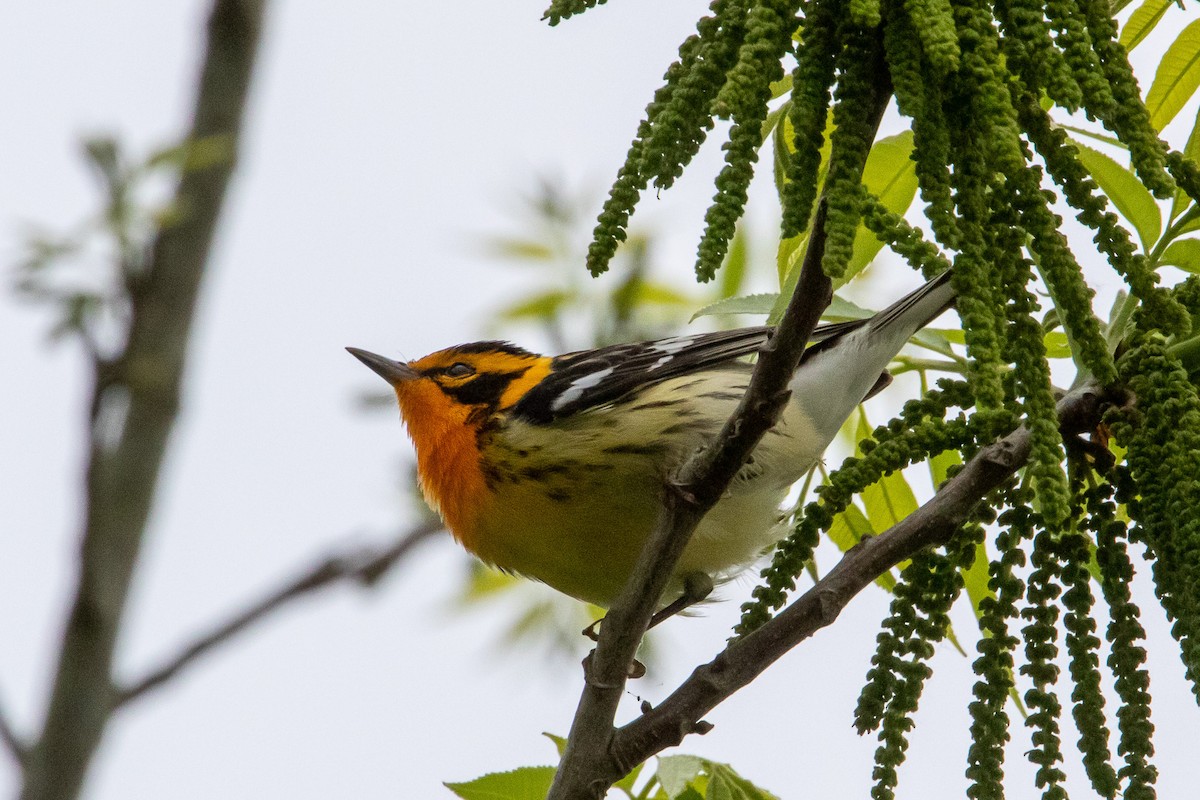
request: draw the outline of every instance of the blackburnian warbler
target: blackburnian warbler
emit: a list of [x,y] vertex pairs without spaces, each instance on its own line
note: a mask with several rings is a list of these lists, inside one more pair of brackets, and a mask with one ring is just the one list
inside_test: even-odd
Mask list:
[[[714,438],[746,390],[751,367],[741,359],[757,352],[772,332],[766,326],[605,347],[548,358],[501,341],[486,341],[452,347],[406,363],[354,348],[348,350],[391,384],[416,451],[421,488],[456,540],[485,562],[541,581],[576,598],[607,608],[622,588],[656,520],[665,479],[689,456]],[[779,509],[788,489],[815,464],[858,404],[888,383],[886,367],[910,337],[951,305],[954,295],[945,273],[867,320],[820,325],[790,383],[791,397],[777,425],[765,435],[722,498],[704,518],[684,551],[665,599],[683,591],[687,576],[703,574],[719,582],[740,570],[786,533]]]

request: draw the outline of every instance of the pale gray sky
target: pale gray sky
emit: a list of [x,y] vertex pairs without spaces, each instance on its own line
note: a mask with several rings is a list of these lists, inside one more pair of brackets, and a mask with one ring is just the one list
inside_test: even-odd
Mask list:
[[[530,280],[481,259],[475,237],[507,225],[500,207],[537,172],[552,170],[578,186],[605,187],[663,70],[705,6],[700,0],[618,1],[552,30],[539,21],[543,0],[505,3],[293,2],[277,4],[269,22],[249,116],[243,164],[223,223],[189,365],[187,400],[163,479],[119,661],[133,675],[202,627],[349,536],[383,531],[394,521],[408,445],[393,414],[359,414],[353,400],[374,378],[341,349],[347,343],[412,357],[478,335],[481,315]],[[342,589],[300,605],[124,713],[110,730],[87,785],[89,798],[385,798],[450,796],[439,782],[553,760],[542,730],[566,733],[577,696],[579,673],[491,649],[502,611],[457,618],[444,609],[463,562],[448,540],[429,547],[372,595]],[[177,138],[187,115],[206,3],[124,0],[97,4],[57,1],[0,7],[0,106],[6,110],[0,159],[0,250],[11,264],[26,222],[63,228],[95,209],[95,188],[78,155],[82,136],[111,130],[137,153]],[[76,548],[84,409],[83,360],[73,345],[47,346],[48,314],[0,294],[0,567],[0,698],[26,730],[40,714]],[[792,654],[711,716],[717,729],[681,748],[725,761],[782,797],[866,797],[875,741],[853,735],[850,717],[887,597],[873,589],[854,602],[835,626]],[[970,662],[943,647],[902,777],[901,797],[962,797]],[[1200,723],[1159,610],[1148,602],[1163,798],[1189,796],[1200,774],[1194,754]],[[663,677],[633,687],[654,702],[721,645],[747,585],[702,618],[671,623]],[[687,273],[712,170],[646,207],[641,218],[665,233],[670,258]],[[1010,756],[1012,797],[1035,797],[1019,722]],[[0,757],[0,796],[11,795],[16,781],[10,763]]]

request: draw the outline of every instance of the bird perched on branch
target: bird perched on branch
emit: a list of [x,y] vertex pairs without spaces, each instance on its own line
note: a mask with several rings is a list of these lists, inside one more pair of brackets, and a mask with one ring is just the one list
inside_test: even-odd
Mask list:
[[[394,387],[403,421],[415,446],[422,490],[457,541],[485,562],[543,582],[573,597],[607,608],[619,593],[657,520],[665,480],[692,454],[713,440],[747,389],[751,367],[743,358],[756,354],[773,330],[762,326],[605,347],[552,357],[536,354],[505,342],[489,341],[453,346],[408,363],[355,348],[346,348]],[[870,318],[819,326],[789,384],[791,395],[777,424],[766,433],[721,499],[702,520],[683,553],[663,600],[683,596],[685,604],[747,565],[785,534],[779,507],[787,492],[818,460],[857,405],[890,382],[885,368],[910,337],[954,303],[947,272]]]

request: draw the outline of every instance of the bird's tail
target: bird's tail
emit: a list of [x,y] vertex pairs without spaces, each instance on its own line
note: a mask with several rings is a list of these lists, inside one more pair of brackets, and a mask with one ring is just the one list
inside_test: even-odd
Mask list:
[[809,348],[789,386],[818,430],[832,438],[856,405],[887,382],[886,367],[913,335],[954,304],[955,297],[948,270],[868,319],[846,325],[846,329]]

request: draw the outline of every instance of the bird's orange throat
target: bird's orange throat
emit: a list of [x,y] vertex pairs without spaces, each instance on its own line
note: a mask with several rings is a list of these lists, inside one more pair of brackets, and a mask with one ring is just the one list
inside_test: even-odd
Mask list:
[[474,533],[478,516],[489,492],[480,464],[480,457],[477,445],[477,424],[469,420],[473,408],[453,402],[435,385],[422,379],[398,384],[395,388],[403,420],[416,450],[422,491],[429,504],[440,513],[451,533],[469,550],[475,551]]

